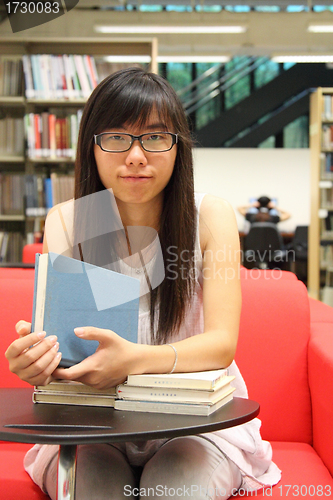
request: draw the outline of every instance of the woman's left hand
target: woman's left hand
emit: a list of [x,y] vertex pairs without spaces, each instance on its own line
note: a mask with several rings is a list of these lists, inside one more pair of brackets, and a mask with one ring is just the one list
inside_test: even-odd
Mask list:
[[85,359],[81,362],[69,368],[58,368],[52,374],[54,378],[78,381],[98,389],[104,389],[113,387],[120,383],[124,382],[129,373],[133,373],[134,363],[138,356],[138,352],[139,344],[135,344],[124,339],[111,330],[103,329],[93,327],[75,328],[75,334],[80,338],[90,340],[97,340],[99,345],[95,353]]

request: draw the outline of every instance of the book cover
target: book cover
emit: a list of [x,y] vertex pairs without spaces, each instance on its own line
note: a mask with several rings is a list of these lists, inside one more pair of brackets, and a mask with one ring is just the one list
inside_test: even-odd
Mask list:
[[138,400],[168,402],[190,402],[204,404],[213,404],[229,394],[234,390],[230,384],[234,379],[236,377],[230,376],[223,377],[223,384],[216,391],[210,391],[191,389],[183,389],[166,387],[162,388],[137,387],[129,386],[126,384],[121,384],[117,386],[116,391],[118,398],[126,400]]
[[225,369],[205,371],[201,372],[176,373],[168,374],[150,374],[128,375],[127,384],[132,386],[153,387],[170,387],[188,389],[192,389],[213,390],[221,384],[223,377],[228,376],[228,370],[226,367]]
[[203,404],[181,403],[153,402],[155,401],[133,401],[116,399],[114,403],[114,408],[117,410],[121,410],[141,412],[163,413],[180,414],[188,415],[209,416],[233,399],[233,393],[230,393],[229,395],[214,404],[208,405]]
[[78,338],[73,331],[75,327],[84,326],[92,326],[105,329],[110,329],[124,338],[132,342],[137,342],[139,304],[140,280],[103,268],[50,252],[46,254],[36,254],[35,281],[32,322],[32,331],[46,331],[47,335],[57,335],[62,355],[60,366],[68,367],[78,363],[95,352],[99,342]]

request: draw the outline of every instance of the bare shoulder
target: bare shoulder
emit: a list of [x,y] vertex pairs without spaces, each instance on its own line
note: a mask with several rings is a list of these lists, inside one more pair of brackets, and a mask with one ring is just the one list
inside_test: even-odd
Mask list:
[[55,205],[48,213],[45,223],[44,240],[44,248],[48,251],[52,251],[61,254],[68,252],[72,244],[74,210],[74,200],[68,200],[68,201]]
[[228,201],[222,198],[213,195],[207,194],[202,200],[200,210],[200,214],[204,217],[212,218],[219,217],[222,215],[227,216],[234,213],[233,209]]
[[54,206],[49,210],[48,215],[49,217],[53,213],[61,211],[62,213],[65,209],[65,212],[73,210],[74,205],[74,201],[75,200],[71,199],[70,200],[60,203]]
[[228,241],[236,235],[236,233],[238,238],[238,233],[235,214],[234,210],[228,201],[219,197],[212,195],[206,195],[202,201],[200,209],[200,241],[202,250],[204,250],[207,246],[208,241],[212,238],[220,240]]

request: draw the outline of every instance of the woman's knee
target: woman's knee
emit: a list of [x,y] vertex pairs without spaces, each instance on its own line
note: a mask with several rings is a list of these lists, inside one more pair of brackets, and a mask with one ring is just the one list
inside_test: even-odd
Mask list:
[[147,495],[149,489],[149,498],[186,498],[194,500],[222,499],[229,498],[233,491],[240,486],[241,480],[240,471],[214,444],[199,436],[192,436],[173,439],[164,444],[146,465],[141,476],[140,489]]

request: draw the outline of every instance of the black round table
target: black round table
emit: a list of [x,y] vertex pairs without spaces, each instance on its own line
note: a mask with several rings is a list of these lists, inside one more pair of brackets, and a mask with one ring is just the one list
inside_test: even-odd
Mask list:
[[259,413],[260,408],[258,403],[249,399],[235,398],[210,416],[197,416],[121,411],[103,407],[79,406],[44,404],[33,404],[32,399],[32,388],[0,389],[0,440],[16,442],[31,443],[56,444],[60,445],[58,473],[58,500],[75,500],[75,477],[77,445],[92,443],[106,443],[124,441],[138,441],[198,434],[209,432],[242,424],[256,417]]

